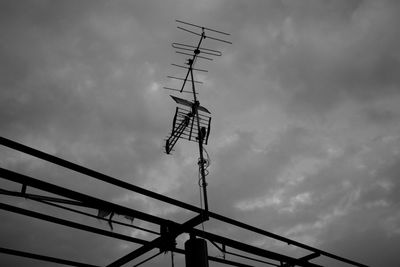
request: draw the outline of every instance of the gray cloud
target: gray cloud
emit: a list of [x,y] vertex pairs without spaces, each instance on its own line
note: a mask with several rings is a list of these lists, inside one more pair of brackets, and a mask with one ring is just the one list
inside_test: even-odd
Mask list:
[[[162,155],[163,139],[170,129],[175,105],[160,87],[170,85],[165,75],[181,75],[169,63],[183,63],[184,58],[174,53],[169,44],[174,41],[194,41],[175,28],[174,19],[181,19],[230,32],[233,45],[225,46],[206,40],[208,47],[222,50],[224,55],[212,62],[200,63],[211,72],[197,78],[206,81],[199,89],[202,104],[213,112],[213,124],[208,149],[211,159],[208,191],[211,210],[373,266],[396,266],[399,260],[395,249],[399,243],[398,155],[399,151],[399,34],[399,4],[394,1],[255,1],[251,3],[236,1],[155,1],[55,1],[2,2],[0,9],[0,125],[1,135],[194,205],[199,205],[196,146],[179,141],[172,156]],[[136,246],[3,212],[1,222],[2,246],[94,263],[105,264],[131,251]],[[2,148],[0,157],[4,167],[105,199],[181,222],[187,220],[191,214],[101,183],[32,158]],[[285,250],[270,240],[211,221],[205,224],[207,229],[266,248],[299,256],[299,251]],[[47,213],[64,216],[107,229],[107,224],[46,208],[30,201],[10,199],[2,196],[2,201]],[[28,265],[45,266],[41,263],[0,255],[3,266]],[[153,266],[164,266],[168,255],[155,259]],[[1,180],[2,188],[20,190],[18,186]]]
[[315,20],[311,17],[304,22],[296,17],[287,17],[286,42],[282,54],[277,61],[277,75],[282,82],[283,88],[292,94],[291,105],[318,113],[335,107],[344,99],[348,98],[358,101],[368,101],[397,94],[397,86],[399,82],[397,73],[399,68],[398,51],[398,33],[396,27],[387,27],[387,25],[397,24],[398,18],[397,14],[398,6],[392,2],[382,2],[378,3],[366,1],[359,5],[347,18],[331,16],[321,19]]

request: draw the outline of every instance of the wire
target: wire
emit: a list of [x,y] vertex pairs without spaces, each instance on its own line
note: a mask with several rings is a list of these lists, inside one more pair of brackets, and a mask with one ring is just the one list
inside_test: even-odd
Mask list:
[[208,168],[211,164],[211,159],[206,149],[204,147],[203,149],[207,157],[205,164],[207,165],[205,165],[206,177],[209,173]]
[[[211,162],[210,157],[206,149],[203,146],[203,151],[204,151],[206,155],[206,159],[201,160],[201,158],[198,159],[198,164],[199,168],[198,177],[199,193],[200,203],[200,208],[203,209],[203,201],[202,194],[203,182],[203,178],[201,174],[202,172],[202,167],[204,171],[204,176],[207,176],[209,173],[208,167],[210,166]],[[203,232],[205,230],[204,228],[204,224],[203,221],[201,224]]]
[[203,150],[204,151],[206,155],[206,159],[205,160],[204,158],[202,163],[201,158],[198,159],[199,170],[198,179],[199,177],[198,181],[199,187],[203,187],[202,180],[201,172],[201,168],[204,168],[204,175],[208,177],[209,171],[208,169],[211,164],[211,160],[209,155],[206,149],[204,147]]

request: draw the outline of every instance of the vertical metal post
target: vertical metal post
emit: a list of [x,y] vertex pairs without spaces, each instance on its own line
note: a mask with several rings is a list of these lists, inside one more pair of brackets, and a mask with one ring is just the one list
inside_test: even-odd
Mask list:
[[192,88],[194,101],[193,111],[195,118],[196,116],[198,131],[198,135],[199,153],[200,157],[199,162],[201,178],[201,184],[203,193],[204,205],[204,213],[203,215],[205,220],[208,220],[209,216],[208,215],[208,204],[207,191],[206,186],[207,188],[205,169],[204,165],[205,163],[203,151],[203,137],[201,133],[200,120],[198,112],[198,108],[200,104],[196,96],[195,85],[193,71],[193,65],[197,56],[199,52],[199,48],[203,39],[207,37],[205,37],[204,28],[194,56],[192,60],[189,61],[189,70],[191,77]]
[[[199,163],[201,178],[201,183],[203,194],[204,204],[205,218],[208,219],[208,208],[207,189],[206,190],[207,185],[205,176],[205,166],[204,168],[205,162],[204,158],[203,145],[203,138],[204,138],[201,133],[200,125],[200,121],[198,111],[198,107],[200,103],[196,100],[196,96],[194,93],[194,112],[195,112],[194,116],[196,117],[198,130],[198,134],[199,154]],[[193,82],[192,83],[192,87],[194,92],[195,92],[195,86]],[[191,76],[193,81],[193,72],[191,69]]]

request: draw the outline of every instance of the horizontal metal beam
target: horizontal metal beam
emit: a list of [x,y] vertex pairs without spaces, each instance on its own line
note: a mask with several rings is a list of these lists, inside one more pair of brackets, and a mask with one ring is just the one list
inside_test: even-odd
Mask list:
[[53,257],[37,254],[6,248],[0,247],[0,253],[2,253],[17,256],[34,259],[49,262],[71,266],[82,267],[99,267],[99,266],[68,260]]
[[[15,192],[7,190],[0,189],[0,194],[8,195],[10,196],[21,197],[42,203],[48,205],[52,206],[72,212],[90,217],[95,218],[95,219],[104,221],[110,224],[116,224],[136,229],[150,233],[158,235],[160,235],[161,234],[157,232],[152,230],[140,227],[132,224],[124,223],[119,221],[107,219],[103,217],[101,217],[85,212],[57,204],[47,200],[42,199],[43,196],[38,195],[34,195],[38,197],[30,197],[31,194],[23,194],[19,192]],[[93,207],[89,207],[87,208],[91,208]],[[83,206],[86,207],[88,206]]]
[[30,155],[52,163],[66,168],[102,181],[137,193],[141,194],[160,201],[164,202],[189,210],[199,213],[203,210],[197,207],[165,196],[143,188],[134,185],[117,179],[112,177],[96,171],[71,162],[49,154],[30,147],[26,146],[22,144],[0,136],[0,144],[10,148]]
[[212,212],[208,212],[210,217],[247,230],[269,237],[283,242],[289,245],[293,245],[319,254],[354,266],[363,267],[367,267],[369,266],[347,259],[322,250],[318,249],[296,241],[292,240],[270,232],[264,230],[244,223]]
[[78,223],[63,219],[51,216],[33,211],[25,209],[2,203],[0,203],[0,209],[19,214],[39,219],[58,224],[69,227],[105,236],[116,238],[121,240],[142,244],[148,243],[141,240],[133,237],[120,234],[93,227]]
[[206,239],[212,241],[219,243],[224,244],[229,247],[233,248],[249,253],[263,257],[281,262],[285,262],[290,263],[294,265],[309,267],[321,267],[320,265],[314,264],[309,262],[302,259],[298,259],[270,251],[266,250],[256,247],[237,241],[231,239],[207,232],[202,231],[197,229],[192,229],[192,233],[198,236]]
[[[203,210],[197,207],[177,200],[134,185],[117,179],[71,162],[24,145],[6,138],[0,136],[0,144],[10,148],[30,155],[80,173],[116,186],[159,200],[194,212],[201,213]],[[302,248],[319,254],[354,266],[363,267],[367,267],[367,265],[362,264],[336,255],[304,244],[296,241],[241,222],[210,211],[209,213],[209,217],[262,235],[278,240],[282,242]]]
[[[58,218],[40,213],[20,208],[6,204],[0,203],[0,209],[19,214],[43,220],[50,222],[77,229],[109,237],[115,238],[121,240],[135,243],[145,245],[151,243],[148,241],[116,233],[111,232],[96,228],[81,224]],[[252,267],[252,266],[211,256],[208,256],[209,260],[233,266],[242,267]],[[184,250],[177,248],[172,248],[175,253],[185,254]],[[41,261],[42,260],[53,262],[51,257],[44,256],[40,257]],[[9,254],[17,255],[18,252],[12,253],[12,250],[3,249],[1,252],[6,253],[5,251],[9,251],[8,255]],[[27,256],[32,254],[25,252],[20,252],[18,256],[27,255]],[[82,267],[89,267],[93,265],[82,265]],[[68,265],[66,261],[62,263]],[[35,258],[33,254],[31,258]]]
[[265,261],[250,257],[246,256],[231,252],[226,251],[223,253],[230,255],[231,255],[242,258],[247,259],[249,260],[258,262],[272,266],[281,267],[280,263],[278,264],[277,264],[270,262]]
[[[242,263],[241,262],[237,262],[225,259],[212,256],[208,256],[208,260],[215,262],[216,262],[224,264],[239,267],[254,267],[254,266]],[[183,254],[184,255],[186,254],[185,250],[177,248],[176,247],[173,251],[177,253]]]
[[231,255],[242,258],[247,259],[253,261],[259,262],[267,265],[273,266],[280,267],[280,264],[276,264],[269,262],[268,262],[261,260],[249,257],[235,253],[231,252],[225,252],[226,254]]
[[[182,229],[180,224],[151,215],[143,216],[141,212],[89,196],[36,179],[31,177],[0,168],[0,177],[19,183],[43,190],[69,198],[83,202],[93,206],[100,206],[104,208],[112,210],[117,213],[120,214],[132,216],[144,220],[146,220],[148,216],[153,221],[150,221],[161,225],[168,226],[172,229]],[[221,243],[236,249],[255,254],[259,256],[286,262],[295,263],[300,266],[313,266],[311,265],[306,265],[300,260],[252,246],[230,239],[193,228],[189,229],[182,228],[189,233],[192,233],[198,236]],[[190,225],[193,226],[198,224],[195,219]],[[199,217],[194,217],[200,220],[202,215],[200,213]],[[157,241],[156,245],[162,244]],[[153,243],[151,247],[155,247]]]
[[157,232],[152,230],[141,227],[135,225],[114,220],[109,218],[105,218],[90,214],[91,213],[84,212],[53,203],[45,201],[37,200],[36,201],[52,206],[72,212],[90,217],[107,222],[110,226],[113,224],[121,225],[127,227],[139,230],[157,235],[161,234]]
[[12,181],[23,184],[42,190],[65,197],[79,201],[87,205],[92,207],[96,207],[100,209],[111,210],[117,214],[126,215],[143,220],[157,224],[169,225],[173,223],[172,221],[166,220],[159,217],[135,210],[116,204],[112,203],[90,196],[52,184],[21,174],[2,168],[0,168],[0,177]]
[[26,193],[12,191],[1,189],[0,190],[0,194],[11,196],[27,198],[34,200],[41,201],[46,201],[51,202],[60,203],[77,206],[89,208],[92,208],[78,201],[71,200],[69,199],[65,199],[52,197],[41,195]]

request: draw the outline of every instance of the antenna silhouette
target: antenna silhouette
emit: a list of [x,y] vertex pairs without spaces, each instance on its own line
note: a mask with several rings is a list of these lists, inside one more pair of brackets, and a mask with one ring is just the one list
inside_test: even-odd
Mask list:
[[[165,89],[182,93],[191,93],[193,97],[193,101],[188,100],[171,95],[172,99],[179,105],[176,109],[172,125],[172,130],[169,137],[165,140],[165,152],[169,155],[180,138],[191,141],[197,142],[199,147],[199,159],[198,164],[201,178],[199,183],[203,190],[204,208],[205,213],[204,216],[206,220],[208,217],[208,205],[206,188],[207,184],[205,178],[208,173],[206,168],[209,164],[208,160],[204,160],[204,145],[207,145],[210,132],[211,120],[211,112],[201,105],[197,97],[195,84],[202,84],[202,82],[194,79],[194,71],[204,72],[208,72],[207,70],[194,67],[198,59],[213,61],[213,57],[218,57],[222,55],[222,52],[214,49],[208,48],[202,46],[204,40],[209,39],[220,42],[231,44],[229,41],[213,36],[209,36],[208,32],[217,35],[229,36],[229,34],[224,32],[186,22],[179,20],[175,20],[178,24],[177,28],[193,35],[200,37],[196,45],[180,43],[176,42],[172,43],[172,47],[176,49],[176,53],[190,57],[186,59],[185,65],[173,64],[172,65],[179,68],[186,69],[186,75],[183,77],[167,76],[171,79],[182,81],[182,84],[180,88],[163,87]],[[191,83],[191,90],[184,90],[186,85]]]

